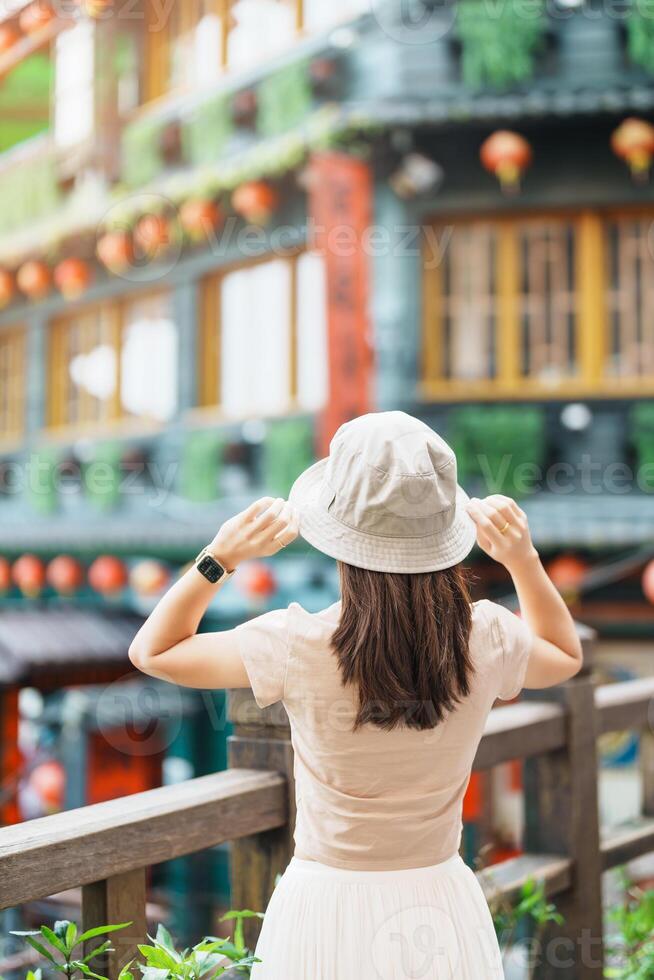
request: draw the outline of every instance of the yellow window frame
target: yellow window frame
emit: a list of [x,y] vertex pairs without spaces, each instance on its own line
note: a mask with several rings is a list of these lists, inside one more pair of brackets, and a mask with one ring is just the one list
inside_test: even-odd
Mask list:
[[25,409],[27,336],[24,323],[0,329],[0,351],[2,355],[0,362],[5,369],[0,375],[0,387],[6,391],[6,410],[5,417],[0,419],[0,446],[5,447],[19,443],[25,431]]

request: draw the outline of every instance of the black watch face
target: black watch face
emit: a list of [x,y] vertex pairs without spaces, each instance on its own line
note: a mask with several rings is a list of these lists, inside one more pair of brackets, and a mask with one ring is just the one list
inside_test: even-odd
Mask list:
[[197,567],[201,574],[210,582],[215,584],[221,579],[224,574],[224,570],[220,563],[210,555],[206,555],[198,564]]

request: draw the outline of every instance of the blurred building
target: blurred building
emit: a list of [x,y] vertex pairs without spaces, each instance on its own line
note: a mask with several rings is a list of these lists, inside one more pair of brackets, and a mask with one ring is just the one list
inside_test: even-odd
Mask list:
[[[651,493],[654,488],[654,206],[648,176],[654,148],[654,61],[648,9],[635,4],[433,2],[368,0],[181,0],[173,4],[88,0],[62,5],[16,2],[0,24],[0,548],[5,601],[26,611],[37,602],[101,606],[125,615],[146,611],[164,582],[212,536],[220,520],[259,493],[285,494],[297,472],[322,452],[339,423],[366,410],[401,408],[426,418],[458,451],[461,480],[470,491],[518,494],[530,516],[537,543],[576,588],[587,569],[628,556],[618,575],[599,576],[583,612],[608,629],[636,629],[652,621],[638,581],[652,545]],[[244,570],[240,587],[231,582],[214,617],[224,624],[295,596],[317,606],[334,592],[330,568],[298,550],[273,563]],[[65,553],[86,567],[104,555],[89,584],[73,563],[44,581],[43,563]],[[27,557],[13,581],[12,562]]]

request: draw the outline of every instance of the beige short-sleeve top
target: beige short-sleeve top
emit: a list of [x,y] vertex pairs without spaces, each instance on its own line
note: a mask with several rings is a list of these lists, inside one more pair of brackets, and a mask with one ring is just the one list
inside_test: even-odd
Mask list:
[[356,688],[344,687],[330,640],[340,616],[340,602],[312,615],[295,602],[286,609],[272,611],[240,625],[234,632],[256,701],[261,708],[282,700],[289,716],[294,754],[297,808],[295,856],[343,868],[367,870],[389,870],[429,866],[447,859],[459,849],[462,826],[462,801],[488,713],[496,699],[512,699],[522,688],[533,636],[528,626],[508,609],[486,600],[474,603],[470,650],[475,670],[469,695],[436,728],[425,732],[403,727],[388,732],[370,724],[352,732],[357,705]]

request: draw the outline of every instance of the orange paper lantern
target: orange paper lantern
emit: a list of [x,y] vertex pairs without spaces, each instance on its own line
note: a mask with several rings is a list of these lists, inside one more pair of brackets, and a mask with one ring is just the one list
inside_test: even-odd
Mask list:
[[495,175],[499,180],[503,190],[511,192],[518,189],[522,175],[531,162],[533,156],[531,147],[527,140],[519,134],[508,130],[498,130],[486,139],[480,148],[480,158],[484,168]]
[[172,237],[170,222],[163,215],[147,214],[140,218],[134,229],[134,242],[149,261],[155,259],[159,254],[170,246]]
[[91,282],[92,276],[90,267],[84,260],[77,258],[70,258],[62,261],[55,267],[54,274],[55,285],[66,299],[76,299],[85,292]]
[[37,260],[29,260],[22,265],[18,270],[16,279],[18,287],[29,299],[36,300],[43,298],[50,291],[52,279],[50,269],[44,262]]
[[196,198],[184,202],[180,209],[180,222],[185,232],[195,241],[200,241],[207,238],[217,228],[221,225],[224,217],[219,205],[211,200]]
[[251,598],[266,598],[272,595],[276,591],[277,585],[275,577],[269,565],[262,562],[252,562],[243,568],[240,575],[237,580],[242,591]]
[[118,593],[126,586],[128,577],[124,563],[115,556],[107,555],[101,555],[93,562],[88,571],[88,581],[93,589],[103,595],[112,595]]
[[279,196],[274,187],[263,181],[252,181],[242,185],[235,190],[232,196],[232,205],[237,213],[241,215],[245,220],[252,224],[264,225],[268,223],[272,215],[279,205]]
[[37,556],[30,554],[25,554],[15,561],[12,570],[13,580],[23,594],[30,598],[36,598],[42,591],[46,581],[44,564]]
[[7,593],[10,589],[12,584],[11,563],[5,558],[0,556],[0,593]]
[[613,133],[611,139],[611,147],[616,155],[627,162],[634,177],[639,180],[643,180],[647,178],[654,153],[654,126],[647,121],[633,117],[624,120]]
[[0,309],[6,307],[13,300],[15,293],[15,283],[13,275],[7,269],[0,269]]
[[547,567],[547,571],[552,581],[559,591],[563,593],[568,593],[576,591],[588,570],[587,563],[573,555],[561,555],[551,561]]
[[84,579],[84,572],[82,566],[74,557],[64,554],[56,557],[49,564],[46,571],[46,578],[49,585],[62,595],[71,595],[80,588]]
[[137,594],[144,596],[152,596],[161,593],[169,582],[170,574],[165,565],[158,561],[148,559],[137,563],[132,569],[129,577],[131,586]]
[[28,782],[30,788],[38,798],[47,814],[61,810],[64,802],[65,786],[65,771],[61,763],[55,760],[49,760],[35,767],[31,773]]
[[105,234],[97,241],[96,253],[101,263],[111,272],[118,273],[130,266],[133,259],[133,249],[131,236],[126,231],[112,231]]

